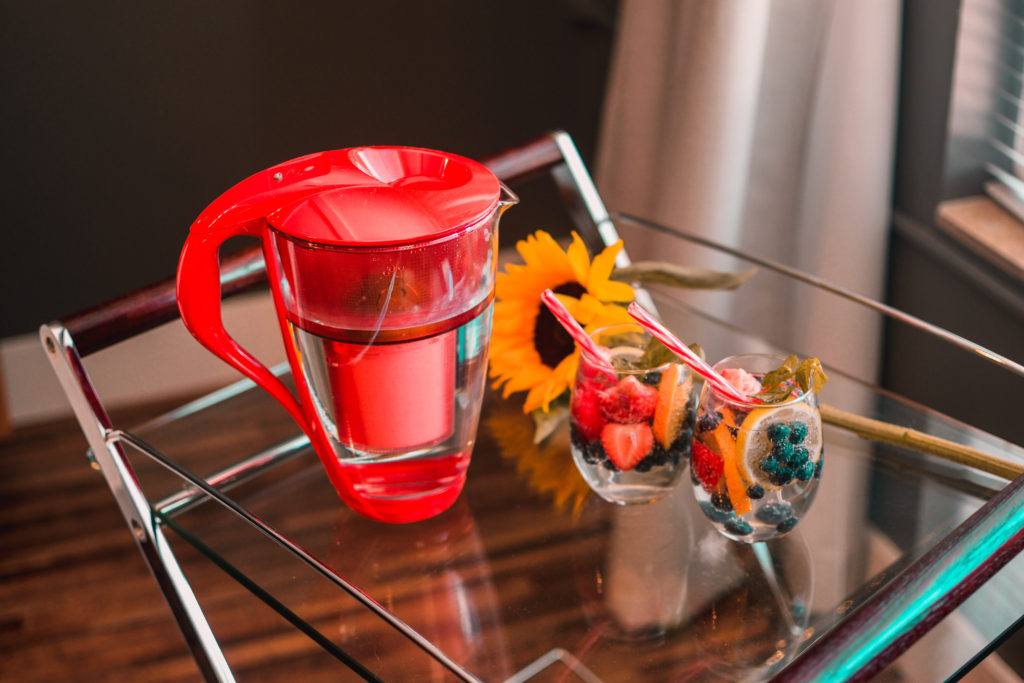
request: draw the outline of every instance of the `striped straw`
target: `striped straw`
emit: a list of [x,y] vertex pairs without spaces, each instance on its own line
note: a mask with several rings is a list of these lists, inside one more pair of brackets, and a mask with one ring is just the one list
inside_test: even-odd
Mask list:
[[751,399],[738,391],[708,363],[690,349],[650,315],[644,308],[634,301],[627,308],[629,314],[682,359],[689,366],[717,389],[721,393],[733,400],[743,403],[749,403]]
[[584,330],[559,300],[551,289],[546,289],[541,295],[541,299],[570,336],[595,359],[599,360],[603,366],[614,373],[614,368],[607,359],[607,351],[601,348]]

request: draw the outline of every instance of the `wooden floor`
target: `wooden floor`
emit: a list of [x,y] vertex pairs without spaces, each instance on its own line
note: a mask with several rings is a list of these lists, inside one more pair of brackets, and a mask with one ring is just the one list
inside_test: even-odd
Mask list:
[[[0,461],[4,475],[0,481],[0,681],[194,681],[201,678],[165,603],[131,537],[107,487],[99,473],[90,468],[85,457],[86,443],[76,423],[70,420],[15,431],[13,437],[0,443]],[[121,414],[131,422],[162,412],[163,406],[153,406]]]

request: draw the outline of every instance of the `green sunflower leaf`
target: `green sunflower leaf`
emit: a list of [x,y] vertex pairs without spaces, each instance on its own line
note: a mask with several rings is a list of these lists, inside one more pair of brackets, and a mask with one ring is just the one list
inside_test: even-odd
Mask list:
[[534,433],[533,444],[540,444],[550,437],[569,418],[568,391],[550,404],[547,411],[540,409],[534,410],[531,414],[534,424]]
[[730,290],[736,289],[756,274],[756,268],[734,273],[658,261],[639,261],[625,267],[614,269],[610,276],[612,280],[629,283],[662,284],[683,288],[694,289]]

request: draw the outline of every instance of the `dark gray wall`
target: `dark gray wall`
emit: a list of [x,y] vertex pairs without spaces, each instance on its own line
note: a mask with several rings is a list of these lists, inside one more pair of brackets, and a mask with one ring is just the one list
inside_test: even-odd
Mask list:
[[[953,168],[963,169],[965,159],[950,158],[957,148],[949,143],[950,95],[960,8],[960,0],[904,0],[904,25],[898,137],[894,194],[894,232],[890,252],[888,301],[895,306],[974,341],[1019,362],[1024,361],[1024,323],[1019,304],[1024,298],[1024,283],[1009,278],[941,235],[933,225],[938,203],[951,197],[982,193],[983,173],[953,175]],[[1024,420],[1020,420],[1024,379],[901,324],[888,326],[884,379],[885,386],[940,411],[1018,444],[1024,444]],[[1024,672],[1024,631],[1018,631],[999,647],[997,652],[1016,672]],[[886,490],[883,481],[875,495],[917,496],[906,488]],[[985,601],[1002,599],[984,590],[973,600],[984,609]]]
[[[41,323],[173,273],[188,226],[201,209],[234,182],[268,165],[310,152],[364,144],[404,144],[438,148],[470,156],[483,156],[556,128],[570,131],[588,162],[592,158],[612,36],[615,0],[442,1],[300,2],[221,0],[214,2],[28,2],[3,0],[0,21],[1,112],[4,123],[2,291],[6,292],[0,323],[0,337],[29,332]],[[541,214],[527,201],[503,222],[513,231],[536,227]]]
[[[889,267],[889,303],[1020,362],[1024,361],[1024,319],[1013,302],[1024,301],[1024,284],[1013,279],[952,241],[935,228],[935,213],[940,202],[953,197],[983,193],[984,174],[980,160],[973,185],[960,176],[953,182],[954,170],[963,168],[969,159],[953,158],[959,148],[950,141],[949,127],[956,41],[961,0],[904,0],[904,16],[900,103],[894,183],[894,228]],[[1024,423],[1019,417],[1024,379],[900,324],[891,324],[888,333],[885,384],[896,391],[1016,443],[1024,443]]]

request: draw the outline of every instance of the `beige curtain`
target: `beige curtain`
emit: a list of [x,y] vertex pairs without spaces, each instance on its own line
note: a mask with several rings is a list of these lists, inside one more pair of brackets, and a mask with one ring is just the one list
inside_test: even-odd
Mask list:
[[[896,105],[901,5],[895,0],[622,0],[595,173],[599,190],[611,210],[639,215],[803,270],[875,299],[883,297]],[[725,318],[764,330],[766,338],[806,355],[818,355],[855,375],[872,379],[878,370],[880,329],[876,315],[834,310],[827,300],[761,284],[742,298],[702,295]],[[850,543],[866,522],[866,488],[861,469],[842,457],[831,457],[814,509],[799,529],[814,550],[815,608],[824,610],[843,601],[854,575],[868,572],[868,549]],[[692,262],[692,249],[669,237],[622,230],[632,258]],[[733,352],[727,339],[698,339],[714,360]],[[855,409],[845,397],[830,394],[827,399]],[[727,258],[714,267],[735,267]]]
[[[882,297],[887,236],[896,97],[900,5],[892,0],[623,0],[605,108],[595,176],[602,195],[611,209],[640,215],[804,270],[871,297]],[[849,371],[872,377],[878,361],[870,319],[831,320],[828,329],[813,330],[824,339],[808,339],[815,301],[793,306],[789,297],[766,292],[730,315],[747,320],[760,316],[772,339],[803,349],[840,346]],[[630,241],[631,258],[687,258],[676,239],[640,235]]]

